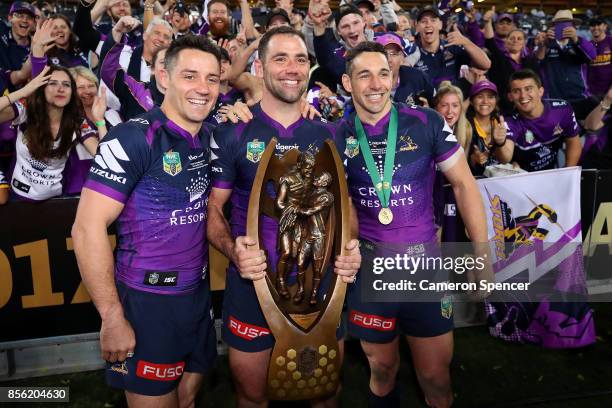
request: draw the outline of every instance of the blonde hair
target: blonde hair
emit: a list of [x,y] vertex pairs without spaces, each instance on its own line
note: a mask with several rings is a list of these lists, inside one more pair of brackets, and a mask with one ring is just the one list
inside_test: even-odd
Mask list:
[[70,73],[76,82],[77,78],[78,77],[82,77],[88,80],[93,83],[98,87],[99,84],[97,76],[89,69],[83,66],[77,66],[69,68]]
[[461,110],[458,120],[454,127],[454,133],[459,143],[467,154],[472,138],[472,128],[466,117],[463,93],[460,88],[452,85],[450,81],[442,81],[440,84],[433,102],[434,110],[438,105],[443,97],[449,94],[453,94],[457,96],[460,102]]

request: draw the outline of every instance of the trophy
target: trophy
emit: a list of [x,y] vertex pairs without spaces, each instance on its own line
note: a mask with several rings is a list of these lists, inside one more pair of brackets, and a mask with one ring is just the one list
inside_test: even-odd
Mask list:
[[[269,364],[267,383],[268,397],[277,400],[297,400],[329,397],[337,391],[341,366],[336,330],[339,325],[347,285],[333,273],[333,262],[336,256],[342,253],[350,238],[349,217],[349,197],[343,165],[332,141],[326,140],[316,155],[309,151],[290,150],[279,159],[274,154],[277,140],[273,137],[262,155],[250,196],[247,219],[247,235],[257,239],[256,249],[265,248],[268,262],[266,278],[253,282],[259,302],[270,329],[276,340]],[[278,221],[278,237],[275,245],[266,247],[260,230],[271,223],[265,217]],[[320,283],[327,279],[329,283],[325,289]]]

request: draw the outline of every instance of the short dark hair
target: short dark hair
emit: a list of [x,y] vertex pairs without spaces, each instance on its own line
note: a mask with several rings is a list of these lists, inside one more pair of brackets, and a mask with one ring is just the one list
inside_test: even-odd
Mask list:
[[305,38],[302,33],[289,26],[277,26],[265,32],[266,33],[262,36],[258,46],[258,56],[261,61],[264,61],[268,48],[269,43],[274,36],[279,35],[290,35],[299,37],[305,46],[306,44]]
[[542,82],[540,77],[537,73],[530,69],[525,69],[516,71],[511,74],[508,81],[508,89],[511,90],[511,83],[516,80],[533,79],[536,84],[538,88],[542,87]]
[[165,61],[164,65],[167,71],[171,71],[180,52],[186,49],[193,49],[202,51],[213,55],[220,65],[221,63],[221,54],[217,45],[216,45],[204,37],[189,34],[180,37],[172,42],[166,52]]
[[226,61],[231,62],[230,55],[229,57],[229,53],[226,48],[219,47],[219,51],[221,55],[221,61]]
[[350,14],[355,14],[361,17],[363,17],[362,13],[357,7],[352,4],[347,4],[342,6],[341,6],[335,16],[335,18],[336,28],[337,28],[341,19],[346,16]]
[[225,5],[226,8],[228,12],[229,15],[230,11],[230,8],[225,0],[210,0],[210,1],[207,5],[207,11],[209,11],[212,5],[217,3]]
[[358,57],[360,54],[368,52],[374,52],[381,53],[387,60],[387,56],[383,45],[377,42],[370,41],[366,41],[359,44],[347,52],[345,56],[345,67],[346,73],[350,76],[352,71],[354,59]]

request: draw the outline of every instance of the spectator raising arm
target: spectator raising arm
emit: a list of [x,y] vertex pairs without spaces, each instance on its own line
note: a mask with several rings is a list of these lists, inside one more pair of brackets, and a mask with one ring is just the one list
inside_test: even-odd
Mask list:
[[453,26],[453,30],[447,36],[447,44],[461,46],[465,49],[471,59],[472,65],[483,70],[487,70],[491,67],[491,62],[485,52],[466,37],[462,35],[456,23]]
[[46,75],[49,69],[48,66],[42,70],[42,72],[34,78],[26,85],[20,89],[7,95],[0,97],[0,123],[3,123],[12,120],[17,116],[13,106],[16,102],[31,95],[35,90],[44,85],[49,81],[50,75]]
[[85,0],[79,2],[76,13],[73,25],[73,31],[78,37],[80,46],[86,51],[96,52],[95,51],[101,40],[101,34],[94,28],[91,15],[92,15],[92,6],[95,0],[89,2]]
[[610,87],[608,91],[598,106],[590,112],[590,114],[585,118],[584,126],[587,130],[592,131],[596,131],[600,129],[604,126],[604,117],[609,113],[612,102],[612,87]]
[[258,35],[258,33],[254,27],[254,23],[250,7],[248,0],[240,0],[240,6],[242,18],[241,23],[245,33],[247,40],[251,40],[255,39]]

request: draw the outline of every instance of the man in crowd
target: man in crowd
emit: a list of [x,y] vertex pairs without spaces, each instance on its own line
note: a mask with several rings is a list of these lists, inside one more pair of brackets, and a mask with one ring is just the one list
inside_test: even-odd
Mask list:
[[[301,34],[289,27],[281,26],[267,31],[259,42],[259,59],[255,61],[257,76],[264,79],[264,88],[261,102],[252,108],[253,118],[247,125],[227,125],[218,127],[211,142],[213,157],[212,165],[213,185],[208,204],[208,240],[231,260],[231,264],[227,274],[223,310],[223,339],[228,344],[230,367],[236,385],[238,406],[263,406],[267,404],[266,381],[270,355],[274,342],[259,304],[252,281],[265,278],[267,263],[263,250],[249,249],[257,237],[245,237],[249,197],[263,148],[273,137],[277,138],[276,154],[281,155],[292,148],[315,153],[325,140],[334,138],[334,128],[322,122],[306,120],[301,117],[300,101],[308,83],[309,61],[305,42]],[[335,263],[335,272],[348,282],[353,281],[360,264],[359,248],[356,239],[347,244],[348,256],[339,256]],[[271,265],[277,265],[277,222],[265,215],[262,220],[262,232]],[[231,199],[232,205],[231,227],[225,218],[222,207]],[[313,171],[311,164],[308,172]]]
[[336,40],[331,28],[327,28],[330,11],[324,8],[318,9],[310,17],[312,23],[314,27],[314,48],[316,57],[319,64],[339,84],[341,83],[341,78],[344,71],[344,56],[346,52],[360,43],[366,40],[365,31],[366,27],[366,23],[360,10],[352,5],[341,7],[335,18],[337,33],[343,41],[343,45],[339,44]]
[[27,2],[14,1],[9,9],[8,20],[10,27],[0,23],[0,73],[3,77],[5,84],[12,90],[17,86],[21,85],[29,78],[30,72],[22,73],[20,71],[30,52],[30,33],[35,26],[35,8]]
[[579,128],[571,106],[567,101],[556,99],[542,99],[544,92],[541,80],[537,74],[530,70],[521,70],[513,73],[509,80],[509,87],[510,99],[514,104],[516,112],[505,120],[508,127],[508,138],[497,150],[498,158],[502,162],[514,161],[523,169],[529,171],[536,171],[550,169],[557,167],[559,149],[565,144],[565,167],[576,166],[581,154],[582,148],[579,138]]
[[386,53],[393,76],[393,86],[391,94],[394,101],[429,106],[433,101],[435,90],[428,75],[421,71],[415,68],[403,65],[402,64],[406,55],[400,38],[396,34],[387,33],[376,38],[376,42],[383,45]]
[[[393,85],[393,77],[383,45],[366,41],[348,52],[343,85],[352,95],[355,111],[338,130],[338,140],[344,139],[346,148],[343,155],[351,197],[356,208],[359,222],[359,237],[376,245],[395,244],[409,245],[430,244],[436,241],[436,227],[434,223],[432,187],[434,183],[433,164],[438,166],[452,186],[457,203],[472,241],[477,244],[487,242],[487,230],[484,208],[478,188],[466,162],[464,153],[445,121],[432,110],[392,102],[390,95]],[[406,336],[419,382],[429,407],[450,407],[453,401],[449,368],[453,353],[452,312],[445,304],[445,297],[429,302],[362,302],[362,286],[366,280],[360,274],[355,285],[351,285],[347,293],[349,333],[360,340],[371,369],[368,407],[396,407],[400,405],[400,395],[395,383],[399,365],[399,332]],[[379,185],[381,178],[383,187],[379,195],[374,187]],[[371,274],[371,270],[362,267],[361,274]],[[373,316],[384,324],[371,324]],[[395,146],[397,138],[397,148],[392,151],[387,146]],[[391,190],[385,197],[384,188]]]
[[470,65],[483,70],[488,70],[490,66],[490,61],[485,52],[464,36],[460,32],[456,23],[452,31],[448,33],[446,42],[440,39],[440,31],[442,27],[442,21],[438,10],[430,6],[425,6],[419,12],[417,18],[417,28],[418,36],[417,41],[420,51],[420,58],[415,65],[416,68],[428,74],[436,88],[443,80],[455,81],[459,79],[461,65]]
[[600,99],[605,95],[612,84],[612,37],[608,33],[608,26],[605,20],[601,18],[594,18],[589,23],[592,39],[591,41],[596,50],[595,58],[590,62],[587,75],[588,83],[588,90],[590,94]]
[[[510,32],[511,32],[517,28],[512,14],[504,13],[496,16],[494,5],[490,10],[487,10],[483,15],[481,20],[485,23],[494,22],[494,37],[501,51],[505,50],[504,41]],[[468,19],[466,26],[466,36],[479,47],[484,47],[485,43],[485,38],[476,19],[477,11],[473,8],[465,11],[466,16]]]
[[[79,37],[81,45],[88,51],[95,51],[100,43],[106,36],[110,35],[113,27],[119,20],[122,16],[132,16],[132,9],[129,1],[125,0],[87,0],[79,2],[73,26],[74,33]],[[131,47],[135,48],[142,45],[143,37],[143,27],[141,26],[126,35],[126,43]],[[110,22],[99,22],[105,14],[109,16]]]
[[536,55],[540,61],[540,73],[544,81],[544,87],[548,97],[563,99],[570,102],[579,120],[583,120],[596,104],[596,102],[589,100],[583,71],[586,67],[595,57],[595,47],[587,40],[579,36],[573,24],[577,22],[570,10],[559,10],[552,19],[553,27],[546,32],[539,33],[535,40],[536,48]]
[[208,15],[209,33],[212,39],[216,41],[222,38],[227,39],[231,36],[232,32],[230,21],[230,15],[229,8],[225,0],[211,0],[207,6]]
[[[107,362],[107,381],[113,387],[124,389],[130,407],[162,406],[167,407],[192,406],[204,374],[210,367],[217,353],[208,285],[206,230],[206,203],[209,191],[210,127],[202,124],[216,101],[219,89],[220,57],[217,47],[201,37],[185,36],[175,41],[167,51],[164,70],[158,79],[166,90],[163,105],[114,128],[101,143],[81,196],[72,233],[77,259],[84,283],[102,319],[100,342],[102,356]],[[118,240],[115,264],[106,228],[116,220],[118,225]]]

